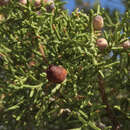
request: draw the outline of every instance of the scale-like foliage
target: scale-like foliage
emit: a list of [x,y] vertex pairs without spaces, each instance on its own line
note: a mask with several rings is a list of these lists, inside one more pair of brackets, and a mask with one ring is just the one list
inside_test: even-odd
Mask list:
[[[88,14],[86,14],[81,11],[76,10],[69,16],[67,11],[62,9],[63,3],[61,2],[55,2],[55,9],[48,12],[43,3],[42,7],[37,8],[31,4],[23,5],[16,0],[12,0],[6,5],[0,7],[0,12],[5,18],[1,20],[0,25],[0,124],[3,125],[9,129],[32,129],[33,126],[38,129],[51,130],[59,130],[66,129],[64,130],[75,128],[89,130],[99,130],[102,128],[105,130],[119,128],[123,130],[129,130],[130,109],[129,104],[130,97],[129,96],[129,89],[130,85],[129,81],[130,73],[130,53],[129,48],[125,49],[120,45],[128,39],[130,33],[129,26],[129,19],[130,14],[127,12],[122,16],[116,12],[113,19],[102,9],[98,7],[97,11],[90,10]],[[63,83],[57,84],[49,82],[46,77],[46,70],[50,64],[61,65],[67,70],[67,78]],[[100,14],[104,19],[104,28],[102,32],[93,30],[93,17]],[[108,47],[101,51],[96,45],[96,41],[98,37],[102,37],[106,39],[108,43]]]

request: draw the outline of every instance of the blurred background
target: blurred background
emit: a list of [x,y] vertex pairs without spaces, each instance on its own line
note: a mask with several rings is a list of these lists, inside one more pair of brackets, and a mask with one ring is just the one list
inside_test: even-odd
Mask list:
[[86,10],[92,8],[96,7],[97,4],[100,3],[101,7],[106,9],[110,11],[111,13],[116,10],[120,11],[121,15],[122,14],[127,10],[128,10],[128,7],[130,7],[130,0],[62,0],[64,1],[68,4],[65,5],[66,10],[67,8],[70,14],[75,8],[80,8],[81,10],[81,8]]

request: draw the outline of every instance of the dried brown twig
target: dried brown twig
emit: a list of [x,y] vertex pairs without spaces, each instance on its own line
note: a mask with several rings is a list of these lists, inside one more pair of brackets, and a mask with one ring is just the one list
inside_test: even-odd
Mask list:
[[41,44],[39,44],[39,48],[42,55],[43,59],[44,60],[46,64],[48,64],[48,60],[47,60],[44,52],[43,45]]
[[120,130],[120,125],[117,119],[116,118],[116,117],[113,111],[108,102],[108,101],[105,91],[104,85],[104,81],[101,75],[99,75],[98,78],[99,82],[98,80],[99,85],[99,89],[103,103],[104,104],[106,105],[106,111],[109,118],[112,122],[113,126],[113,130]]

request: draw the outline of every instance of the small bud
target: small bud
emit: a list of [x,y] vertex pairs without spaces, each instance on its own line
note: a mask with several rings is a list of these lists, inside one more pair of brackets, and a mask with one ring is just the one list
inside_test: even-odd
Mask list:
[[98,48],[102,50],[105,49],[108,45],[107,40],[103,38],[99,38],[98,40],[97,38],[96,44]]
[[41,15],[41,11],[37,11],[36,13],[39,17]]
[[103,28],[104,24],[103,17],[99,15],[98,15],[94,17],[93,21],[93,25],[95,30],[101,30]]
[[5,18],[3,14],[0,14],[0,22],[4,20]]
[[46,72],[47,74],[47,79],[50,81],[54,83],[60,83],[64,81],[67,75],[67,71],[62,67],[60,66],[50,65]]
[[32,67],[36,65],[36,62],[32,60],[32,61],[29,62],[29,67]]
[[126,49],[130,48],[130,40],[126,40],[128,41],[125,41],[122,45],[124,49]]
[[19,0],[19,4],[20,3],[24,5],[28,4],[27,3],[27,0]]
[[54,0],[44,0],[44,2],[46,5],[47,12],[48,11],[52,11],[55,7]]

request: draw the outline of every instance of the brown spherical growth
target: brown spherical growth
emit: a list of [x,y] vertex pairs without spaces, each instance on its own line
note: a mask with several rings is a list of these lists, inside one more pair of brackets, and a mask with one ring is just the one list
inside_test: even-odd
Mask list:
[[64,81],[67,75],[67,72],[65,68],[64,70],[64,68],[60,66],[50,65],[47,70],[46,72],[47,74],[47,79],[52,82],[55,83],[60,83]]
[[128,41],[125,41],[122,45],[124,49],[126,49],[130,48],[130,40],[126,40]]
[[108,45],[107,40],[103,38],[99,38],[98,40],[97,38],[96,44],[98,48],[102,50],[105,49]]
[[94,17],[93,21],[93,25],[95,30],[101,30],[103,28],[104,24],[103,17],[99,15],[98,15]]

